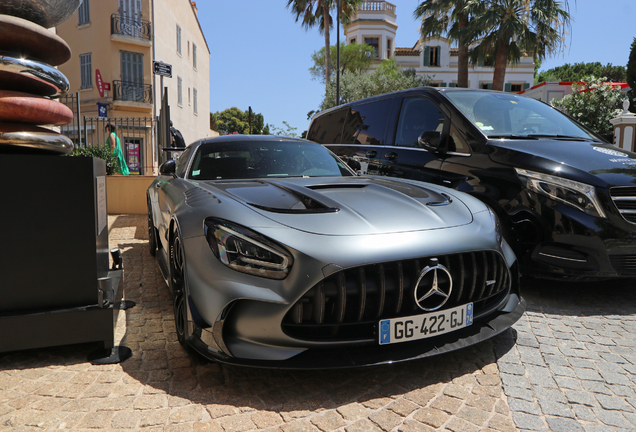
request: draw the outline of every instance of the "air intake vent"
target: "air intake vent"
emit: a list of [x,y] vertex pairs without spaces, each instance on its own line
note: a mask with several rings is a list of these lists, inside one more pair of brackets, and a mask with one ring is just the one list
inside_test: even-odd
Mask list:
[[[429,258],[418,259],[363,266],[338,272],[328,277],[312,288],[290,309],[283,321],[283,330],[289,335],[299,339],[325,341],[374,339],[379,319],[393,318],[426,313],[415,304],[414,291],[420,272],[429,263]],[[452,294],[443,309],[473,302],[475,319],[497,307],[507,295],[511,286],[511,277],[504,259],[498,252],[489,251],[438,256],[439,263],[449,269],[453,280]]]
[[615,187],[610,189],[610,194],[615,205],[625,220],[631,223],[636,223],[636,187]]

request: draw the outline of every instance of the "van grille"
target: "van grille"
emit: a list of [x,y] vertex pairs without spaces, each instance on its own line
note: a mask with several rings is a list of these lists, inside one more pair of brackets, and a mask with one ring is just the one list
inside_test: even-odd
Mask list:
[[615,187],[610,189],[610,194],[613,201],[623,218],[631,223],[636,223],[636,187]]
[[511,286],[511,277],[504,258],[496,251],[483,251],[409,260],[362,266],[341,271],[331,275],[310,289],[288,312],[281,325],[286,334],[299,339],[325,341],[374,339],[376,334],[378,320],[426,313],[415,304],[414,291],[421,270],[427,266],[431,258],[438,258],[440,264],[449,269],[453,280],[451,296],[443,308],[449,308],[473,302],[475,319],[497,307],[507,295]]

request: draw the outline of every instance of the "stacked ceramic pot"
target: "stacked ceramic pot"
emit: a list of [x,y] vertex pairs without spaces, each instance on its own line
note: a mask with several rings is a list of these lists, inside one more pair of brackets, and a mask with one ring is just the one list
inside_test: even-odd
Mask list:
[[48,29],[54,27],[69,18],[80,5],[81,0],[1,0],[0,5],[0,153],[31,153],[68,154],[74,149],[70,139],[54,131],[49,127],[69,124],[73,118],[73,113],[69,108],[56,100],[69,90],[69,81],[55,68],[69,60],[72,52],[66,42]]

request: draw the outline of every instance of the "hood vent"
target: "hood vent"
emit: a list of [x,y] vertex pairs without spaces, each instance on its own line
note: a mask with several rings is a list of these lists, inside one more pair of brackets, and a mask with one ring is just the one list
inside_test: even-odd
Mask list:
[[190,207],[199,207],[207,205],[213,203],[220,203],[220,200],[214,195],[210,192],[200,188],[196,188],[185,191],[185,203]]
[[360,189],[364,188],[368,186],[367,184],[324,184],[320,185],[305,186],[309,189],[314,190],[337,189]]

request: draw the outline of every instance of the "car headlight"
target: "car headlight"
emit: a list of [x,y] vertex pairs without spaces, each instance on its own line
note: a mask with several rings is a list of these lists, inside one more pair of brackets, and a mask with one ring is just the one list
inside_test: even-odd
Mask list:
[[518,176],[528,189],[575,208],[589,215],[597,217],[607,218],[598,199],[595,188],[590,185],[559,177],[517,168],[515,168]]
[[223,264],[235,270],[257,276],[273,279],[284,279],[288,274],[293,263],[293,257],[280,246],[258,233],[220,219],[212,218],[206,218],[204,225],[206,239],[212,251]]
[[493,223],[496,234],[496,238],[497,242],[500,246],[502,245],[503,237],[503,233],[501,224],[498,217],[490,207],[488,207],[488,209],[491,219]]

